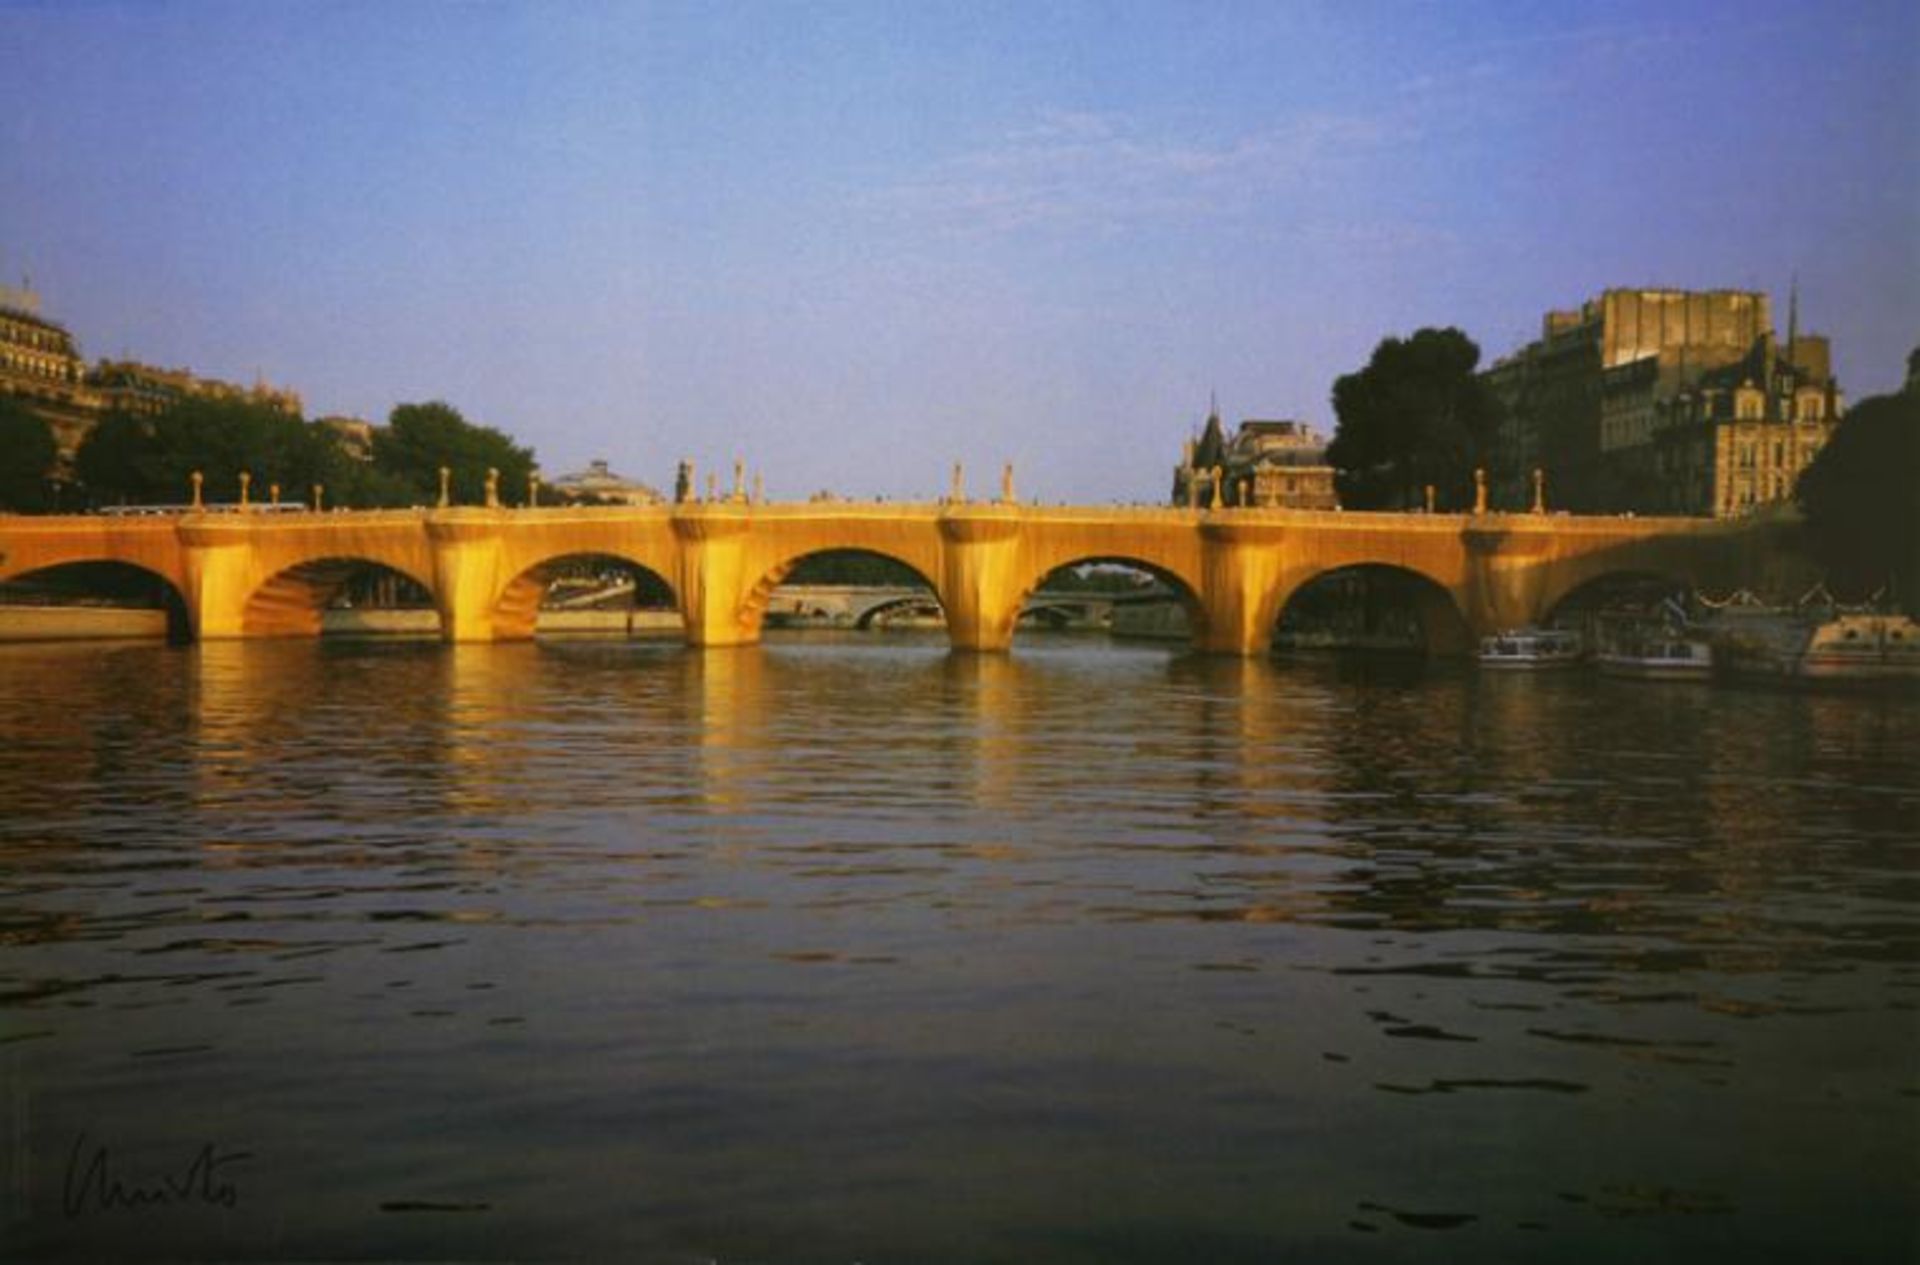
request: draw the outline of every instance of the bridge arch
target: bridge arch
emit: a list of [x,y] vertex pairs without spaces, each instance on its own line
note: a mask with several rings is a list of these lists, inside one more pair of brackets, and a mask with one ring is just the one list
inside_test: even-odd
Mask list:
[[[72,636],[69,622],[58,618],[62,609],[150,611],[162,612],[165,620],[154,622],[154,632],[163,632],[169,641],[184,642],[192,638],[192,623],[186,598],[178,584],[170,577],[150,567],[116,558],[67,560],[10,572],[0,583],[0,605],[46,607],[51,613],[47,618],[48,636]],[[150,635],[128,626],[128,636]]]
[[1357,561],[1316,569],[1273,591],[1262,621],[1275,648],[1334,647],[1368,649],[1408,649],[1436,655],[1463,654],[1473,647],[1472,625],[1453,587],[1418,567],[1385,561]]
[[418,609],[435,609],[435,590],[430,580],[410,569],[385,560],[345,554],[306,559],[275,571],[249,592],[241,611],[241,634],[251,637],[292,637],[321,635],[326,609],[339,603],[364,606],[367,596],[385,590],[401,605]]
[[[1176,602],[1185,620],[1185,638],[1191,646],[1201,644],[1208,626],[1208,612],[1194,584],[1175,567],[1120,551],[1093,553],[1060,561],[1033,575],[1021,590],[1014,606],[1015,634],[1035,595],[1047,591],[1048,584],[1063,574],[1075,574],[1087,568],[1106,568],[1123,569],[1147,576],[1158,585],[1164,598]],[[1178,624],[1164,626],[1178,629]]]
[[630,612],[624,629],[631,632],[631,611],[646,609],[672,609],[679,615],[679,595],[671,582],[656,569],[620,551],[584,550],[552,554],[524,567],[504,585],[490,615],[497,639],[524,640],[538,632],[541,608],[557,585],[576,578],[587,582],[575,599],[582,609],[604,608],[604,603],[626,598],[625,605],[613,608]]
[[854,627],[860,630],[869,630],[877,623],[882,623],[892,616],[916,611],[936,615],[944,620],[944,612],[936,595],[929,591],[909,596],[888,598],[869,606],[856,617]]
[[884,572],[877,582],[914,585],[925,590],[921,595],[891,599],[863,612],[857,621],[857,627],[868,628],[879,610],[894,608],[904,602],[930,602],[945,619],[947,605],[936,582],[919,566],[887,548],[867,545],[851,546],[829,546],[793,551],[763,570],[744,596],[738,616],[740,626],[749,641],[758,639],[778,589],[811,562],[833,558],[879,561]]
[[1678,597],[1684,600],[1693,590],[1693,581],[1684,574],[1634,567],[1599,572],[1558,590],[1543,604],[1540,622],[1544,624],[1574,620],[1603,609],[1645,611],[1656,608],[1663,599]]

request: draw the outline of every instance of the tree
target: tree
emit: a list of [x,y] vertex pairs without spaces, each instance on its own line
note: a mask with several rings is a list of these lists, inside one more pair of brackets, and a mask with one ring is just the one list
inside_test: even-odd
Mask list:
[[440,467],[450,470],[453,500],[457,503],[476,504],[484,502],[486,472],[490,468],[498,471],[501,502],[515,505],[525,501],[528,478],[534,467],[533,450],[516,446],[509,437],[497,429],[468,423],[457,409],[441,401],[418,404],[401,404],[392,410],[387,427],[374,431],[373,464],[376,470],[399,480],[429,505],[438,501]]
[[271,484],[279,484],[288,499],[301,499],[312,482],[326,482],[338,450],[331,438],[294,415],[265,404],[242,400],[185,397],[155,417],[116,413],[103,418],[82,444],[76,458],[81,478],[94,502],[180,504],[190,495],[190,477],[196,470],[204,475],[207,502],[230,502],[239,499],[239,473],[250,474],[252,499],[267,501]]
[[1336,379],[1332,395],[1337,427],[1327,452],[1343,505],[1354,509],[1409,508],[1424,504],[1424,486],[1434,485],[1439,502],[1449,507],[1472,503],[1474,467],[1486,464],[1494,446],[1501,415],[1499,402],[1485,382],[1475,375],[1480,350],[1463,332],[1451,329],[1422,328],[1406,339],[1388,337],[1376,347],[1366,368]]
[[331,449],[323,465],[324,473],[317,481],[324,486],[324,504],[329,507],[365,509],[370,508],[394,508],[433,503],[421,495],[411,483],[395,474],[378,468],[369,461],[355,457],[341,448],[333,434],[325,437]]
[[0,396],[0,511],[37,512],[50,508],[53,501],[50,482],[58,456],[58,445],[50,425],[13,397]]
[[1920,612],[1920,392],[1906,391],[1860,401],[1841,420],[1827,444],[1802,473],[1796,487],[1796,499],[1803,510],[1812,551],[1827,572],[1829,586],[1841,597],[1863,597],[1889,585],[1906,610]]
[[[76,470],[91,504],[102,504],[156,501],[150,492],[158,484],[161,449],[152,419],[116,410],[103,417],[84,438],[76,453]],[[178,486],[157,500],[174,503],[184,499],[186,488]]]

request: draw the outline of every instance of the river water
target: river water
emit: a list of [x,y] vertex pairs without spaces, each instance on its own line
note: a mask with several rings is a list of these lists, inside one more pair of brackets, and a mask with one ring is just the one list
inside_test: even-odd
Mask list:
[[1920,713],[1910,699],[1638,683],[1333,660],[1227,662],[1073,636],[1023,638],[1011,656],[950,656],[938,636],[806,636],[730,652],[609,641],[465,647],[368,641],[0,649],[0,1064],[4,1077],[0,1256],[703,1261],[1908,1260],[1920,1253]]

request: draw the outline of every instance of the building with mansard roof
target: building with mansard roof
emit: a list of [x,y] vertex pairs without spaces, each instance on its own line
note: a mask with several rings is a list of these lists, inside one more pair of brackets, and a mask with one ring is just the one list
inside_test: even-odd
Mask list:
[[1762,292],[1612,289],[1574,310],[1548,312],[1539,339],[1496,361],[1483,375],[1504,407],[1496,468],[1506,480],[1494,489],[1495,504],[1522,505],[1529,501],[1531,472],[1541,468],[1553,503],[1576,511],[1731,516],[1790,498],[1799,473],[1830,436],[1844,409],[1826,337],[1799,333],[1796,292],[1784,341],[1774,333],[1768,296]]

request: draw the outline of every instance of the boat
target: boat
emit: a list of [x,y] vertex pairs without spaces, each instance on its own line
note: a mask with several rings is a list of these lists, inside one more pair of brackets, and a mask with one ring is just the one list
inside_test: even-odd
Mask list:
[[1730,607],[1719,612],[1710,626],[1716,657],[1733,675],[1790,681],[1920,683],[1920,624],[1907,614],[1873,607],[1843,608],[1830,600],[1818,605],[1805,599],[1797,608]]
[[1920,682],[1920,624],[1905,614],[1878,612],[1842,613],[1815,626],[1799,658],[1795,675],[1811,680],[1905,681]]
[[1481,667],[1498,670],[1535,670],[1574,666],[1582,656],[1582,640],[1576,631],[1553,628],[1521,628],[1498,633],[1481,639],[1477,658]]
[[1711,676],[1715,662],[1712,643],[1690,620],[1687,609],[1671,597],[1647,613],[1611,613],[1600,616],[1594,661],[1602,673],[1610,676],[1654,680],[1700,680]]
[[1601,672],[1611,676],[1659,680],[1702,680],[1712,675],[1714,660],[1711,643],[1704,638],[1679,635],[1661,635],[1640,638],[1596,651],[1595,661]]

